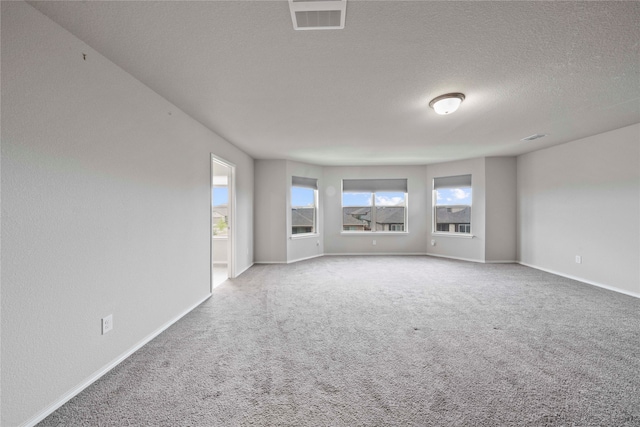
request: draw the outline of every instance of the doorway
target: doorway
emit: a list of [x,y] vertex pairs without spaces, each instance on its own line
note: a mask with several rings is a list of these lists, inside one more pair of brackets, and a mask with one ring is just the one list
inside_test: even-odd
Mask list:
[[228,162],[212,154],[211,159],[211,259],[211,290],[229,279],[234,277],[234,241],[235,177],[235,166]]

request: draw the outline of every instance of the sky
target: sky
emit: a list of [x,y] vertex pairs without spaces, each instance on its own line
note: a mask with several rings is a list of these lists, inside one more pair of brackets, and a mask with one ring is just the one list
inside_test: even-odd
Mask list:
[[226,205],[228,204],[228,188],[226,187],[214,187],[213,192],[213,206],[217,206]]
[[[375,202],[376,206],[404,206],[405,196],[404,192],[379,192],[375,193],[376,197]],[[372,199],[372,193],[343,193],[343,206],[370,206]]]
[[436,190],[437,199],[436,205],[471,205],[472,199],[472,189],[468,187],[467,188],[441,189]]
[[292,187],[291,198],[291,203],[293,207],[307,207],[314,206],[314,190],[310,188],[296,187]]
[[[471,188],[457,188],[455,189],[440,189],[436,191],[437,197],[437,205],[471,205],[472,197],[472,193]],[[302,207],[313,206],[314,202],[314,190],[309,188],[292,187],[291,200],[293,207]],[[376,194],[376,206],[404,206],[404,193],[398,192],[381,192]],[[343,193],[343,206],[371,206],[371,201],[372,193]],[[224,205],[228,203],[228,188],[215,187],[213,195],[213,200],[214,206]]]
[[[471,188],[456,188],[454,189],[440,189],[436,191],[437,199],[436,205],[472,205],[472,192]],[[292,206],[297,207],[313,206],[314,200],[314,194],[313,190],[308,188],[292,187]],[[404,193],[400,192],[380,192],[376,194],[376,206],[404,206]],[[370,206],[372,199],[372,193],[343,193],[343,206]]]

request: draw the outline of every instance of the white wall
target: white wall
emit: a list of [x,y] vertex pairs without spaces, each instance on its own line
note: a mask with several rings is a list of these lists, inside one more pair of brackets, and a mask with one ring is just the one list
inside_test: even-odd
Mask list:
[[[286,185],[285,189],[286,197],[286,235],[288,236],[287,247],[287,262],[292,262],[317,256],[323,254],[324,248],[324,241],[323,232],[324,226],[322,206],[324,205],[323,184],[323,167],[304,163],[290,161],[286,161]],[[291,205],[291,192],[290,190],[293,176],[310,178],[314,178],[318,180],[318,201],[319,207],[317,210],[318,216],[317,221],[318,233],[292,237],[291,212],[289,208]]]
[[[2,148],[2,285],[1,293],[2,356],[2,426],[14,426],[34,420],[60,399],[210,294],[210,152],[237,164],[237,260],[239,272],[249,267],[252,257],[253,160],[211,132],[24,2],[2,2]],[[113,313],[115,330],[101,337],[100,318]]]
[[[518,254],[522,263],[592,283],[611,287],[640,297],[640,124],[631,126],[527,154],[518,157]],[[582,264],[575,264],[575,255],[582,255]]]
[[[427,188],[425,177],[425,166],[363,166],[359,167],[324,167],[324,241],[326,254],[422,254],[426,253],[427,219],[425,212],[428,206],[431,192]],[[342,233],[342,215],[341,192],[342,179],[381,179],[408,178],[408,233],[395,234],[373,233]],[[371,244],[376,239],[376,245]]]
[[517,239],[517,223],[516,219],[517,205],[516,197],[517,191],[517,162],[515,157],[490,157],[485,159],[485,235],[486,239],[485,252],[485,262],[515,262],[517,255],[516,243]]
[[285,160],[255,160],[255,208],[254,212],[255,248],[255,263],[287,263],[287,201],[286,197],[287,179],[287,168]]
[[[429,243],[427,251],[429,255],[441,256],[480,262],[485,262],[485,246],[486,242],[485,227],[485,167],[486,163],[484,157],[476,159],[428,165],[426,169],[426,180],[429,197],[429,202],[426,212],[428,223],[428,239]],[[472,194],[471,227],[473,239],[466,236],[439,234],[432,233],[433,210],[431,197],[432,191],[433,179],[437,177],[443,177],[463,175],[472,174]],[[435,246],[431,245],[431,240],[435,240]]]

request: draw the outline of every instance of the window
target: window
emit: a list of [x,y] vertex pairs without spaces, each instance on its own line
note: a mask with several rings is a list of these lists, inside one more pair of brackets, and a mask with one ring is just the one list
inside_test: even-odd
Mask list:
[[407,179],[344,179],[343,184],[342,198],[343,222],[343,231],[356,232],[405,232],[407,228]]
[[291,199],[291,226],[293,235],[302,234],[317,233],[317,180],[312,178],[307,178],[292,176]]
[[229,211],[229,192],[227,176],[213,176],[212,199],[212,233],[215,238],[226,238],[228,235]]
[[471,175],[455,176],[434,178],[433,182],[434,206],[434,219],[433,232],[471,234],[471,214],[472,196]]

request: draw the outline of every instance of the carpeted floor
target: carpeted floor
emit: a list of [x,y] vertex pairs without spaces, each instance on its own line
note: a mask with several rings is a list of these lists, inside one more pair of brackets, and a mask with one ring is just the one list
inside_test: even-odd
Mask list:
[[43,421],[39,426],[640,426],[640,300],[518,265],[477,264],[436,258],[395,256],[391,257],[324,257],[288,265],[256,265],[238,278],[214,289],[214,296]]

